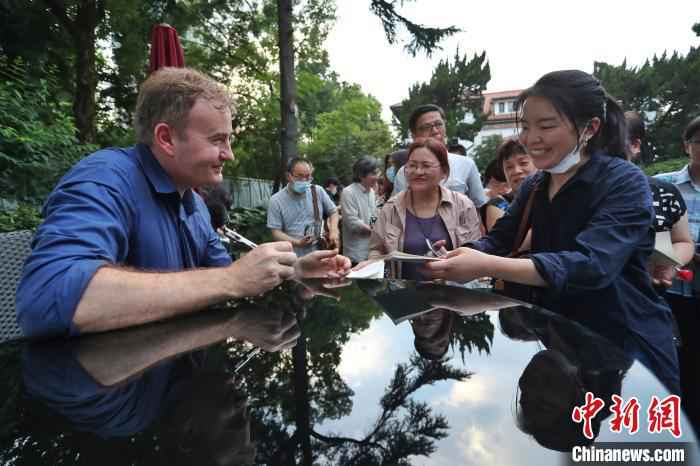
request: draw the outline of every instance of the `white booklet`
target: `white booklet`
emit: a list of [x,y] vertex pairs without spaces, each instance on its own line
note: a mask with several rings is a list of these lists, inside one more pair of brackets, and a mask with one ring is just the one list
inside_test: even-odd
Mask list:
[[370,263],[361,269],[356,271],[351,271],[347,276],[347,278],[354,279],[380,279],[384,278],[385,263],[384,260],[379,259]]
[[413,263],[419,263],[433,261],[437,261],[441,259],[433,256],[428,256],[416,255],[403,252],[399,251],[392,251],[394,252],[378,257],[377,259],[392,261],[408,262]]
[[656,236],[654,250],[650,257],[650,261],[656,264],[668,266],[679,266],[683,265],[677,257],[673,249],[670,233],[670,231],[664,231],[660,232],[656,232]]

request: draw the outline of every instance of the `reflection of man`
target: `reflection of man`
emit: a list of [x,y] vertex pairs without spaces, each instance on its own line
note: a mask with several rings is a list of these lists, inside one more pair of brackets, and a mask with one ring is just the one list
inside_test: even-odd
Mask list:
[[233,264],[213,229],[204,203],[191,187],[221,183],[224,163],[233,159],[230,143],[232,132],[232,99],[223,87],[196,71],[182,68],[166,68],[151,75],[141,86],[135,113],[135,129],[139,144],[131,148],[101,150],[83,159],[65,175],[48,198],[44,208],[45,221],[39,228],[17,292],[17,319],[26,335],[101,331],[154,321],[193,311],[223,300],[262,293],[296,274],[321,273],[335,269],[338,256],[320,254],[298,262],[289,243],[263,244]]
[[268,210],[267,227],[271,230],[274,240],[291,242],[297,255],[302,257],[318,248],[318,241],[324,233],[323,221],[327,218],[329,234],[329,241],[332,248],[339,244],[338,215],[336,206],[325,191],[317,185],[312,184],[313,167],[309,161],[301,158],[294,158],[289,161],[287,174],[288,186],[271,197]]
[[[466,194],[473,202],[478,209],[487,201],[476,164],[471,158],[449,153],[448,158],[450,173],[444,184],[450,190]],[[409,126],[413,140],[419,137],[433,137],[445,144],[446,132],[444,111],[438,105],[429,104],[419,106],[414,109],[409,119]],[[394,184],[394,194],[407,189],[407,183],[403,166],[397,174]]]

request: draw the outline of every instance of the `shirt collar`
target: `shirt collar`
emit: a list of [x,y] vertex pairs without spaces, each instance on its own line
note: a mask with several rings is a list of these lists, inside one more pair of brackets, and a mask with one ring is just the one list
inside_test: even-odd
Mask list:
[[178,198],[181,202],[187,214],[190,215],[194,212],[194,196],[191,189],[188,189],[180,196],[171,178],[156,159],[149,146],[140,143],[136,145],[136,150],[138,155],[138,159],[142,167],[144,174],[156,193],[168,195],[176,194]]
[[689,164],[687,164],[678,172],[677,173],[677,177],[675,181],[675,184],[685,183],[688,182],[692,184],[692,179],[690,175],[689,166]]
[[157,193],[162,194],[169,194],[178,191],[170,177],[165,171],[153,154],[151,150],[147,145],[139,143],[136,147],[139,161],[146,177]]

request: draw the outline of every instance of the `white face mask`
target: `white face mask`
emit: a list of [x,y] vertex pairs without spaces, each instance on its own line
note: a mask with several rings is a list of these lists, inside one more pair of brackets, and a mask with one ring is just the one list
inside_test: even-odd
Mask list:
[[[573,150],[563,157],[558,164],[553,167],[546,169],[542,169],[545,171],[552,174],[562,174],[568,171],[574,166],[580,162],[581,158],[581,151],[587,144],[589,137],[584,133],[577,143]],[[588,129],[588,123],[584,128],[584,132],[587,127]]]

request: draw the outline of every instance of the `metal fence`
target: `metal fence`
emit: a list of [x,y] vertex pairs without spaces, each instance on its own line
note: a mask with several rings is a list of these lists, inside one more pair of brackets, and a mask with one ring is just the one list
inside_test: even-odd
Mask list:
[[272,193],[274,181],[270,180],[242,177],[237,178],[225,178],[223,181],[223,187],[231,194],[232,200],[232,207],[242,207],[249,208],[262,206],[267,207]]

